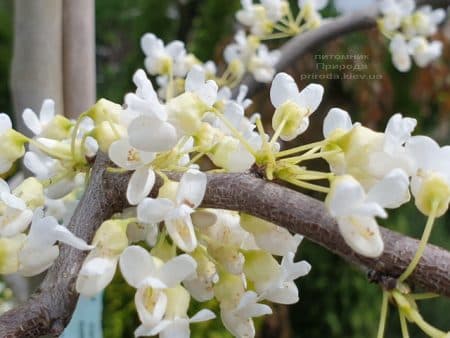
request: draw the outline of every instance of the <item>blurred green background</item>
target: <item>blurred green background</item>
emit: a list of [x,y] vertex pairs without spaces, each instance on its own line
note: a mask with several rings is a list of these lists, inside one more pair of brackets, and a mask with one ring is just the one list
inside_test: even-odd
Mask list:
[[[398,112],[417,118],[419,122],[417,132],[431,135],[441,143],[449,143],[450,91],[450,51],[448,37],[442,33],[438,36],[445,44],[444,56],[439,61],[425,69],[415,69],[407,74],[398,73],[391,64],[385,40],[374,30],[352,34],[331,43],[300,59],[287,70],[298,80],[302,74],[319,74],[324,71],[317,66],[317,55],[342,55],[359,54],[367,56],[365,68],[358,74],[376,75],[377,80],[343,80],[342,73],[334,71],[341,79],[319,80],[326,88],[324,102],[312,122],[310,130],[301,138],[300,142],[313,141],[321,137],[321,120],[330,107],[339,106],[351,112],[353,119],[382,130],[391,114]],[[98,96],[121,102],[125,93],[134,89],[130,78],[135,70],[142,67],[144,58],[139,46],[140,36],[146,32],[153,32],[165,41],[180,39],[187,43],[188,49],[204,61],[211,59],[219,61],[224,46],[229,42],[236,27],[233,15],[240,5],[238,0],[177,1],[173,0],[96,0],[96,8]],[[298,253],[298,259],[307,259],[313,266],[311,273],[298,281],[301,302],[291,307],[277,306],[274,315],[257,322],[259,337],[303,338],[308,337],[375,337],[381,296],[380,288],[368,282],[365,274],[314,244],[304,241]],[[105,292],[104,338],[132,337],[138,323],[133,302],[134,290],[126,285],[119,275]],[[12,0],[1,0],[0,8],[0,111],[12,113],[8,83],[12,44]],[[392,213],[385,225],[413,236],[420,236],[426,219],[409,205]],[[450,303],[447,298],[422,302],[423,316],[441,329],[450,330]],[[192,337],[218,338],[230,336],[217,321],[192,326]],[[435,228],[431,242],[450,250],[450,235],[449,216],[441,218]],[[268,87],[254,97],[253,109],[269,117],[273,110],[268,99]],[[399,337],[398,315],[391,311],[386,337]],[[411,337],[424,337],[419,331],[411,328]],[[308,81],[298,81],[303,87]],[[337,60],[327,61],[335,65]],[[330,7],[329,15],[335,11]]]

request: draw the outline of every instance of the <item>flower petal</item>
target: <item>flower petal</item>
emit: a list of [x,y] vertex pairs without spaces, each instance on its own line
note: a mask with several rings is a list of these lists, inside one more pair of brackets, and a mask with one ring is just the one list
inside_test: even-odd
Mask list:
[[210,310],[206,309],[202,309],[192,316],[189,321],[190,323],[194,323],[206,321],[216,318],[216,315]]
[[170,288],[175,286],[187,278],[195,273],[197,266],[196,261],[190,256],[186,254],[182,254],[173,258],[167,262],[160,268],[159,273],[160,279]]
[[177,204],[187,204],[189,207],[194,208],[198,207],[202,201],[206,190],[207,181],[207,177],[204,173],[194,169],[190,169],[183,175],[178,186],[176,198]]
[[129,246],[120,256],[119,264],[121,272],[127,283],[135,288],[139,288],[142,282],[148,277],[154,276],[156,272],[156,268],[152,258],[148,251],[141,247],[137,246]]
[[112,143],[109,149],[108,153],[111,160],[118,166],[122,168],[130,170],[134,170],[138,168],[144,164],[150,163],[154,159],[156,154],[152,152],[139,151],[131,145],[128,138],[122,138]]
[[128,129],[130,144],[140,150],[148,152],[160,152],[169,150],[175,146],[177,142],[177,135],[176,130],[170,123],[164,122],[154,116],[141,116],[132,121]]
[[299,93],[297,84],[291,76],[285,73],[278,73],[273,80],[270,92],[270,98],[272,103],[276,108],[288,100],[293,100],[294,96],[297,96]]
[[353,211],[355,205],[360,205],[364,201],[365,197],[365,193],[363,187],[353,177],[348,175],[336,177],[332,184],[330,192],[326,198],[326,203],[329,209],[332,216],[342,216],[347,215]]
[[80,250],[89,250],[93,249],[93,246],[89,245],[82,239],[76,236],[65,227],[58,224],[54,229],[53,231],[53,235],[55,239]]
[[171,200],[164,198],[153,199],[151,198],[144,198],[139,204],[137,208],[137,214],[138,220],[144,223],[150,224],[154,223],[158,223],[164,220],[172,209],[176,206],[174,204]]
[[351,216],[353,217],[345,217],[341,219],[338,219],[338,223],[339,229],[346,243],[356,252],[364,256],[373,258],[378,257],[383,253],[384,245],[379,229],[378,225],[373,218],[367,217]]
[[380,181],[375,184],[369,191],[367,195],[367,201],[372,201],[377,203],[384,208],[396,208],[409,201],[410,197],[409,188],[409,179],[407,174],[401,169],[398,168],[391,171]]
[[24,123],[27,127],[29,129],[36,135],[37,135],[41,134],[42,130],[41,123],[38,118],[34,111],[28,108],[23,111],[22,118],[24,122]]
[[12,123],[10,118],[7,114],[3,113],[0,113],[0,135],[7,131],[8,130],[12,129]]
[[136,205],[140,203],[144,198],[148,196],[152,189],[154,185],[155,181],[155,174],[153,170],[149,168],[145,167],[140,167],[133,173],[128,184],[127,190],[126,194],[128,202],[132,205]]
[[297,103],[300,107],[308,109],[308,115],[312,114],[316,110],[320,104],[322,100],[324,89],[322,85],[318,84],[310,84],[302,90],[297,96],[293,98],[293,101]]
[[352,127],[352,122],[348,112],[339,108],[331,108],[324,120],[323,125],[323,134],[326,139],[332,132],[339,129],[345,131],[349,131]]
[[300,277],[307,275],[311,271],[311,266],[307,261],[294,262],[295,254],[291,252],[283,257],[281,265],[283,272],[285,281],[292,281]]
[[49,99],[45,99],[43,102],[40,112],[39,116],[40,122],[43,126],[47,124],[54,118],[55,114],[55,103],[53,100]]
[[166,219],[165,222],[166,228],[169,235],[175,244],[182,250],[186,252],[192,252],[197,246],[197,240],[192,222],[189,214],[185,217],[176,218],[170,219]]
[[205,73],[202,67],[198,65],[194,65],[188,73],[186,78],[185,85],[185,91],[194,92],[202,86],[205,82]]
[[116,269],[118,261],[118,257],[111,258],[107,257],[89,257],[88,255],[83,265],[77,278],[76,285],[76,290],[81,294],[88,297],[94,296],[104,289],[113,279]]

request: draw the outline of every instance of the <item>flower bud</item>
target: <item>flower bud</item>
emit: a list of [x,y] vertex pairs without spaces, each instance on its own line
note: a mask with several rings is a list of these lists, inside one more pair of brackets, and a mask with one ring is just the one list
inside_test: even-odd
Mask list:
[[43,187],[41,183],[34,177],[30,177],[23,181],[13,192],[14,195],[21,199],[26,203],[27,207],[31,209],[35,209],[43,206],[45,201]]
[[102,98],[93,106],[89,109],[88,114],[94,121],[95,124],[99,124],[106,121],[117,123],[119,122],[120,112],[122,111],[122,107],[120,105],[106,99]]
[[432,211],[434,203],[437,203],[436,217],[440,217],[448,210],[448,206],[450,202],[450,187],[446,179],[441,175],[437,173],[431,173],[424,176],[419,184],[413,184],[418,182],[413,182],[412,187],[414,193],[416,206],[422,213],[428,216]]
[[19,252],[27,236],[23,234],[19,234],[14,237],[8,238],[0,238],[0,274],[9,274],[17,272],[19,268]]
[[208,107],[202,102],[198,96],[190,92],[187,92],[172,99],[167,103],[169,118],[169,122],[173,124],[176,128],[186,135],[194,135],[201,126],[204,114],[208,111]]
[[113,142],[126,135],[126,129],[122,126],[118,124],[114,123],[114,130],[110,122],[104,121],[96,126],[91,132],[91,136],[95,138],[99,144],[100,150],[104,152],[108,152],[109,147]]
[[95,245],[97,250],[102,251],[105,255],[109,255],[113,256],[120,255],[123,250],[128,246],[128,239],[126,233],[128,222],[123,220],[109,220],[102,223],[95,235],[93,241],[93,245]]

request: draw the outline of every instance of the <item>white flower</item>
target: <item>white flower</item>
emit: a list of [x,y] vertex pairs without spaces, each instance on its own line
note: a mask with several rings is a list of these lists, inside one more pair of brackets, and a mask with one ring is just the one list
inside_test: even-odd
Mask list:
[[29,209],[23,200],[11,194],[10,189],[7,182],[0,178],[0,207],[2,211],[0,217],[0,236],[12,237],[26,230],[33,216],[33,212]]
[[378,2],[378,7],[383,17],[381,22],[384,28],[389,31],[394,31],[399,28],[401,24],[403,19],[407,16],[411,14],[415,7],[415,2],[412,0],[382,0]]
[[12,123],[10,117],[4,113],[0,113],[0,173],[5,173],[10,170],[15,161],[22,157],[25,153],[25,149],[24,145],[26,140],[23,136],[12,129]]
[[248,170],[252,166],[255,161],[255,157],[245,148],[239,140],[231,136],[224,136],[214,147],[208,154],[208,156],[212,161],[217,166],[231,172],[240,172]]
[[128,127],[128,131],[129,141],[132,146],[142,151],[149,152],[159,152],[171,149],[177,143],[177,136],[175,128],[167,122],[167,112],[165,106],[160,103],[149,80],[143,70],[139,70],[134,74],[133,79],[137,87],[136,93],[127,94],[125,98],[127,109],[122,117],[122,119]]
[[437,32],[438,26],[445,18],[447,12],[442,8],[438,8],[433,10],[431,6],[427,5],[420,8],[407,18],[403,24],[403,29],[408,37],[413,37],[417,35],[423,36],[427,37],[433,35]]
[[270,50],[265,44],[261,44],[256,51],[256,52],[250,59],[248,65],[248,71],[252,73],[256,81],[265,83],[269,83],[273,78],[276,71],[275,67],[281,56],[281,50]]
[[56,219],[50,216],[44,216],[43,209],[37,209],[34,213],[32,222],[28,236],[19,254],[20,263],[21,267],[19,272],[25,276],[30,276],[38,274],[44,271],[50,267],[59,254],[59,247],[54,244],[58,241],[80,250],[89,250],[94,247],[86,244],[85,241],[72,234],[66,227],[59,225]]
[[157,223],[164,221],[168,233],[176,245],[183,251],[190,252],[196,248],[197,244],[197,240],[191,218],[191,214],[195,208],[199,206],[204,196],[206,188],[206,175],[199,171],[190,168],[182,177],[179,183],[176,194],[175,201],[165,198],[159,198],[155,199],[149,198],[145,198],[138,206],[138,219],[144,223]]
[[352,176],[346,175],[335,178],[331,187],[331,190],[326,199],[326,204],[332,216],[336,218],[341,234],[348,245],[357,253],[369,257],[377,257],[381,255],[384,249],[384,244],[380,234],[378,225],[374,218],[375,216],[382,217],[386,217],[387,215],[383,208],[377,202],[366,202],[366,194],[361,186]]
[[391,40],[389,48],[392,55],[392,60],[394,65],[398,70],[402,72],[406,72],[410,70],[412,65],[411,59],[409,51],[409,47],[407,42],[402,34],[396,34],[392,40]]
[[144,249],[138,246],[130,246],[124,251],[120,257],[119,263],[122,274],[128,284],[137,289],[135,301],[139,317],[145,328],[152,328],[160,322],[166,312],[168,299],[165,289],[175,287],[182,281],[194,273],[196,268],[196,261],[189,256],[185,254],[175,257],[165,263],[152,256]]
[[414,136],[407,141],[405,146],[407,152],[413,160],[413,171],[411,183],[411,191],[415,198],[415,203],[419,210],[426,215],[430,214],[433,208],[433,204],[436,204],[436,216],[441,216],[447,211],[450,200],[450,146],[441,147],[432,139],[426,136]]
[[412,160],[404,147],[405,143],[409,140],[414,129],[417,124],[416,119],[405,117],[398,113],[392,116],[389,120],[384,133],[384,138],[382,148],[377,151],[374,151],[369,157],[369,163],[370,173],[381,178],[389,171],[396,168],[401,168],[408,173],[411,173],[412,169]]
[[261,4],[265,9],[267,13],[268,18],[272,21],[275,22],[279,21],[283,16],[284,13],[288,6],[288,3],[284,0],[261,0]]
[[185,92],[191,92],[197,94],[200,99],[208,106],[213,106],[216,101],[218,88],[216,81],[211,80],[205,81],[206,77],[204,69],[200,66],[194,65],[187,75],[185,85]]
[[304,237],[297,234],[291,235],[288,230],[284,228],[258,218],[242,213],[240,219],[242,228],[250,232],[253,236],[258,247],[265,251],[270,253],[273,255],[284,256],[291,252],[296,252],[298,247]]
[[130,170],[135,170],[130,179],[127,189],[127,198],[130,204],[135,205],[144,199],[150,192],[153,187],[155,180],[155,175],[153,170],[147,165],[155,159],[156,154],[152,152],[139,151],[139,150],[130,145],[128,138],[123,138],[116,141],[109,147],[109,157],[115,164],[122,168]]
[[[24,156],[24,166],[33,173],[38,179],[45,180],[51,179],[58,176],[58,174],[64,171],[64,168],[61,162],[46,155],[30,147],[30,151],[26,152]],[[73,174],[68,173],[66,176],[52,181],[50,185],[45,188],[45,193],[48,198],[57,199],[64,197],[76,188],[76,181]]]
[[77,278],[76,289],[79,293],[87,297],[93,297],[106,287],[112,280],[116,271],[119,256],[113,257],[105,257],[94,255],[92,251],[86,258],[85,262],[84,262]]
[[323,134],[325,138],[329,138],[335,136],[336,132],[343,133],[347,132],[353,128],[352,121],[347,111],[339,108],[330,109],[325,118],[323,124]]
[[174,337],[181,338],[190,338],[190,331],[189,324],[205,321],[215,318],[214,312],[205,309],[198,312],[191,318],[188,317],[187,312],[189,305],[190,295],[183,287],[178,286],[165,291],[168,299],[166,313],[164,319],[152,328],[146,328],[145,325],[141,325],[135,332],[135,337],[144,336],[152,336],[158,334],[160,338],[170,338]]
[[433,61],[440,57],[442,52],[443,45],[441,41],[433,41],[430,43],[423,37],[415,37],[409,41],[408,45],[410,52],[413,57],[416,64],[420,67],[425,67]]
[[[268,13],[265,7],[260,4],[253,4],[253,0],[241,0],[241,4],[243,8],[236,13],[236,17],[239,22],[246,26],[250,27],[251,33],[257,36],[262,36],[266,34],[271,32],[272,28],[272,24],[268,17]],[[278,14],[275,11],[274,15]]]
[[297,286],[295,285],[294,280],[307,275],[311,271],[311,266],[307,261],[293,262],[295,255],[293,252],[289,252],[282,259],[280,270],[276,278],[270,282],[269,286],[265,290],[261,292],[259,299],[266,299],[272,302],[283,304],[292,304],[297,303],[299,299]]
[[264,304],[259,304],[257,294],[252,291],[247,291],[242,296],[238,304],[235,308],[229,309],[221,307],[221,319],[226,329],[236,337],[240,338],[255,337],[255,330],[252,318],[273,313],[270,307]]
[[358,123],[353,124],[349,115],[345,110],[334,108],[329,111],[324,121],[323,131],[330,143],[323,149],[328,150],[340,150],[340,152],[326,158],[329,163],[332,171],[338,174],[349,174],[356,178],[367,190],[380,180],[393,169],[400,168],[410,174],[412,165],[410,157],[406,152],[404,145],[409,138],[416,125],[416,119],[405,118],[400,114],[396,114],[391,117],[384,133],[378,133],[362,126]]
[[281,127],[281,132],[280,136],[282,140],[288,141],[293,139],[306,130],[309,125],[309,117],[317,108],[321,102],[324,90],[322,86],[318,84],[311,84],[306,87],[299,93],[297,85],[292,77],[285,73],[278,73],[275,77],[272,83],[270,94],[271,101],[276,109],[272,119],[272,124],[274,131]]
[[[183,42],[177,40],[170,43],[164,47],[164,43],[153,34],[147,33],[141,37],[141,47],[146,56],[145,65],[148,71],[152,75],[166,74],[177,69],[174,65],[181,60],[181,62],[186,54]],[[186,74],[175,72],[177,76],[183,76]]]
[[384,246],[375,217],[380,217],[385,218],[387,215],[383,208],[395,208],[409,200],[409,180],[407,175],[400,169],[395,169],[375,185],[366,193],[360,183],[351,176],[347,175],[336,177],[331,186],[331,190],[326,199],[326,204],[332,216],[336,218],[341,233],[346,242],[355,252],[368,257],[378,257],[383,253]]
[[39,136],[44,131],[48,124],[52,121],[55,116],[55,101],[49,99],[44,100],[38,117],[34,111],[28,108],[24,110],[22,117],[25,124],[35,135]]
[[83,263],[77,278],[76,285],[76,290],[81,294],[90,297],[95,295],[106,287],[110,283],[114,276],[120,255],[127,247],[129,243],[127,236],[127,230],[128,222],[125,220],[116,219],[103,222],[97,231],[92,242],[95,247],[88,255]]

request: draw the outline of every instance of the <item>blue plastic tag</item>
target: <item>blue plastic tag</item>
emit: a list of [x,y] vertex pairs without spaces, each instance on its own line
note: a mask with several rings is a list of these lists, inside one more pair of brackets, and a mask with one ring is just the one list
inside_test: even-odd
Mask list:
[[69,324],[64,331],[60,338],[102,338],[102,309],[103,305],[102,302],[103,294],[101,293],[98,295],[91,298],[80,296],[76,309]]

